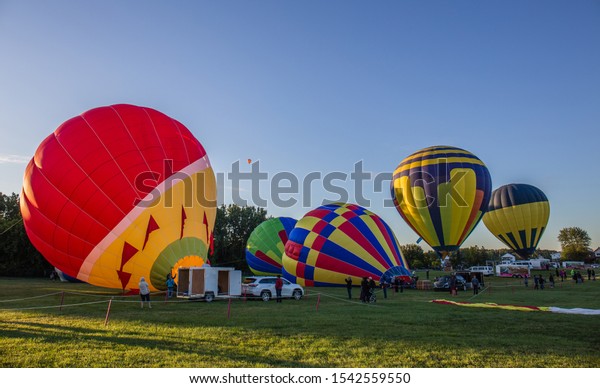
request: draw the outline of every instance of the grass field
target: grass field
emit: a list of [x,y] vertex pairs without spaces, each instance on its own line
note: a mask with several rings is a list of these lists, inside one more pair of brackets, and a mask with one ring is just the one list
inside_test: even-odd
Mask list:
[[[349,301],[343,288],[311,288],[301,301],[285,300],[283,304],[241,299],[208,303],[173,299],[166,303],[163,295],[153,295],[153,309],[140,309],[139,297],[126,297],[117,292],[82,284],[61,283],[43,279],[0,278],[0,367],[354,367],[600,367],[600,316],[592,316],[460,307],[429,303],[433,298],[521,305],[600,309],[600,281],[574,285],[571,281],[540,291],[525,288],[519,280],[490,278],[486,282],[487,289],[475,297],[468,291],[455,296],[433,291],[407,290],[403,293],[390,292],[386,300],[380,292],[377,305],[363,305],[356,299]],[[105,324],[109,301],[112,297],[109,321]]]

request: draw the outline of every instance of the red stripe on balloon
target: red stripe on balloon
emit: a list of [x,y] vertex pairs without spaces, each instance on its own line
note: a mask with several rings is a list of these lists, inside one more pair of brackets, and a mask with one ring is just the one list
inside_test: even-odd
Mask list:
[[392,252],[393,255],[396,260],[395,260],[394,264],[398,264],[402,263],[402,261],[400,257],[398,257],[399,253],[395,248],[394,250],[394,244],[392,241],[392,237],[386,229],[382,221],[378,216],[372,215],[371,217],[378,227],[381,233],[384,237],[388,246]]
[[339,259],[333,257],[323,253],[319,253],[315,264],[315,268],[332,271],[337,273],[349,275],[359,277],[367,277],[369,276],[376,277],[377,275]]
[[382,264],[386,264],[385,260],[372,244],[351,222],[345,222],[338,227],[338,228],[360,245],[364,249],[377,261]]
[[281,264],[277,262],[270,257],[262,251],[258,250],[257,252],[256,250],[255,256],[264,262],[269,264],[278,268],[281,268]]
[[288,240],[288,236],[285,230],[285,229],[278,231],[278,235],[280,239],[283,243],[284,245],[286,244]]

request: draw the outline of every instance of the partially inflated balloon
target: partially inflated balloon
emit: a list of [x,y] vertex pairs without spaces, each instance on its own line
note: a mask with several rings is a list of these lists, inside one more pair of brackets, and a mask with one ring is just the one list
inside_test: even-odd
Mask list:
[[392,196],[397,209],[408,225],[436,251],[445,256],[450,251],[457,250],[479,222],[487,207],[491,193],[491,179],[487,168],[481,160],[471,153],[459,148],[447,146],[436,146],[421,150],[405,158],[394,171],[392,183]]
[[484,223],[489,230],[501,241],[516,252],[521,258],[526,258],[533,254],[545,230],[549,219],[550,207],[546,195],[536,187],[525,184],[509,184],[496,189],[492,194],[487,211],[483,218]]
[[285,247],[285,252],[283,256],[284,277],[305,286],[332,286],[345,284],[345,278],[352,277],[354,284],[359,284],[362,277],[371,277],[376,280],[390,280],[396,276],[411,276],[408,266],[401,254],[397,240],[389,226],[377,215],[357,205],[337,203],[323,206],[309,212],[296,224]]
[[34,245],[48,261],[67,275],[95,285],[113,288],[136,289],[141,276],[150,280],[151,289],[165,289],[166,274],[180,266],[202,265],[206,259],[216,212],[216,188],[215,177],[204,148],[185,126],[179,122],[153,109],[121,104],[93,109],[65,122],[42,142],[26,169],[21,200],[21,210],[27,234]]
[[277,275],[282,273],[282,256],[284,252],[284,248],[290,233],[296,224],[297,220],[287,217],[280,217],[266,220],[254,229],[249,238],[247,243],[246,256],[247,263],[249,267],[255,275]]

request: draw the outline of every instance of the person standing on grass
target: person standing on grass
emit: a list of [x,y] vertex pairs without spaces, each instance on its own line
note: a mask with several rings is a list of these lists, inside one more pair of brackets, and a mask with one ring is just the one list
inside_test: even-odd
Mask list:
[[348,296],[348,299],[352,299],[352,279],[350,276],[345,279]]
[[456,285],[456,277],[455,275],[451,275],[449,282],[450,294],[454,296],[455,295],[457,294]]
[[524,276],[524,280],[523,280],[525,287],[528,287],[528,279],[529,277],[526,273]]
[[387,280],[383,279],[380,283],[380,286],[382,289],[384,297],[384,299],[387,299],[387,291],[388,285]]
[[167,280],[166,282],[168,298],[170,298],[174,295],[173,294],[175,283],[173,278],[170,273],[167,276]]
[[549,277],[550,288],[554,288],[555,284],[554,276],[551,273]]
[[281,278],[281,275],[277,275],[277,278],[275,282],[276,297],[276,301],[277,303],[281,303],[282,301],[282,294],[283,282]]
[[144,306],[144,302],[145,300],[148,304],[148,308],[151,308],[150,297],[150,292],[148,283],[146,282],[144,277],[140,277],[139,287],[139,291],[141,299],[141,308],[145,307]]
[[362,281],[361,282],[361,291],[360,298],[363,303],[366,303],[367,301],[368,290],[369,288],[368,281],[366,277],[363,277]]
[[479,281],[476,276],[473,276],[471,281],[473,289],[473,294],[476,295],[478,294],[479,290]]

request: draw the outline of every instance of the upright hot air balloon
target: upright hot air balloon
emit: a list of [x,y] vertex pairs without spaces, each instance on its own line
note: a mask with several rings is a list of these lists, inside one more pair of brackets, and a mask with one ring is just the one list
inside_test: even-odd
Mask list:
[[206,260],[216,213],[216,188],[215,177],[204,148],[183,124],[153,109],[123,104],[92,109],[65,122],[42,142],[26,169],[20,205],[26,231],[33,244],[49,262],[67,275],[98,286],[136,290],[141,276],[145,277],[153,290],[165,289],[166,275],[180,266],[202,265]]
[[488,207],[488,211],[483,218],[484,223],[490,232],[506,245],[515,251],[522,258],[526,259],[533,254],[545,230],[549,219],[550,209],[549,202],[546,196],[540,189],[528,184],[509,184],[500,187],[493,192]]
[[282,256],[284,252],[284,248],[290,233],[296,224],[297,220],[287,217],[270,218],[263,222],[255,228],[248,239],[246,251],[246,259],[249,267],[255,275],[277,275],[282,273]]
[[457,250],[474,229],[486,210],[491,193],[491,179],[487,168],[481,160],[471,153],[459,148],[448,146],[435,146],[420,150],[404,159],[394,171],[391,187],[393,200],[399,213],[411,228],[437,252],[444,258],[449,252]]
[[333,286],[345,284],[344,278],[351,276],[354,284],[360,284],[362,277],[371,277],[377,281],[384,279],[389,280],[397,276],[411,276],[408,266],[401,254],[397,240],[389,226],[377,215],[357,205],[351,204],[336,203],[322,206],[309,212],[297,222],[296,227],[292,230],[283,255],[284,277],[305,286]]

